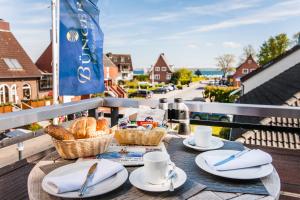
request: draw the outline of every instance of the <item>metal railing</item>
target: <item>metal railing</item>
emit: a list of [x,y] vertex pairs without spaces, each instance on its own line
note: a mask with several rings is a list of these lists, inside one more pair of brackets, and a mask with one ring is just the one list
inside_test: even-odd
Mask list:
[[[0,131],[8,130],[12,128],[21,127],[36,122],[52,119],[59,116],[63,116],[83,111],[89,110],[89,116],[97,116],[97,108],[102,107],[107,107],[111,109],[110,116],[112,125],[116,124],[119,118],[119,108],[139,108],[139,106],[143,106],[158,107],[159,103],[159,100],[145,99],[146,100],[110,98],[94,98],[81,101],[43,107],[4,114],[0,114]],[[300,118],[300,107],[278,106],[260,105],[238,104],[216,103],[210,103],[186,101],[185,102],[191,112],[195,112],[212,113],[258,117],[277,117],[296,118]],[[272,130],[277,127],[276,131],[300,132],[300,127],[279,127],[263,125],[258,125],[247,123],[225,122],[219,122],[200,120],[191,120],[191,124],[207,125],[216,126],[238,128]],[[34,137],[40,136],[44,133],[40,130],[39,132],[30,134],[24,136],[8,139],[0,142],[0,149],[13,144],[18,144]],[[173,104],[173,99],[168,102]]]

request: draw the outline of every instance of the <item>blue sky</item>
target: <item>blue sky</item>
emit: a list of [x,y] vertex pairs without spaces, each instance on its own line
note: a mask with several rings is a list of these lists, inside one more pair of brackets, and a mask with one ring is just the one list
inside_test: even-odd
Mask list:
[[[101,19],[100,19],[105,38],[104,52],[131,53],[135,67],[147,67],[154,63],[160,53],[164,51],[169,62],[177,67],[215,67],[215,57],[227,53],[235,54],[238,62],[243,46],[251,44],[258,50],[259,46],[269,37],[284,32],[291,36],[295,33],[300,31],[299,21],[300,17],[300,0],[100,0]],[[44,0],[0,0],[0,17],[10,22],[13,32],[31,57],[35,61],[49,43],[51,20],[50,0]]]

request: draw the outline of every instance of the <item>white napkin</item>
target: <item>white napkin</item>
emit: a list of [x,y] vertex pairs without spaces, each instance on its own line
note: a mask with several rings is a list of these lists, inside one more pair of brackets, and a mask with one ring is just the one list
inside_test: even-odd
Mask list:
[[[55,193],[62,193],[79,190],[84,182],[85,180],[90,167],[95,163],[91,161],[91,165],[79,171],[73,171],[64,175],[53,177],[49,177],[47,181],[47,183],[50,187]],[[98,162],[98,163],[96,171],[92,180],[88,185],[89,186],[95,185],[96,184],[112,176],[125,168],[119,163],[104,159],[101,159],[101,161],[95,161]]]
[[237,169],[248,168],[268,164],[272,162],[272,157],[267,153],[263,151],[256,149],[257,150],[252,150],[244,154],[239,157],[225,163],[221,165],[215,166],[214,165],[219,162],[229,157],[229,156],[211,155],[203,155],[204,158],[208,165],[212,168],[219,171],[232,170]]

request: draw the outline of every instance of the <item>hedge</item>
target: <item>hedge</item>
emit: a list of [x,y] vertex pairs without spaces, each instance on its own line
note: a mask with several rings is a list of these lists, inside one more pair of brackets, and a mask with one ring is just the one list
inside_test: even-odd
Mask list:
[[236,95],[230,95],[233,91],[237,89],[236,87],[226,87],[210,86],[206,86],[204,90],[204,96],[205,98],[209,98],[211,102],[231,103],[232,103],[236,101],[236,99],[240,96]]

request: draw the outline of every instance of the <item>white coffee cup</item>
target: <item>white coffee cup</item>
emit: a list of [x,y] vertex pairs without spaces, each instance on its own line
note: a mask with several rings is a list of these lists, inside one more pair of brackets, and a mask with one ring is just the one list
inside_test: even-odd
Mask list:
[[194,134],[194,139],[196,146],[203,147],[209,147],[212,136],[212,128],[209,126],[199,126],[196,128],[196,132]]
[[153,184],[162,184],[164,181],[165,183],[167,172],[169,171],[170,161],[170,157],[167,153],[161,152],[148,152],[150,153],[146,153],[143,157],[144,165],[144,177],[146,181],[147,182]]

